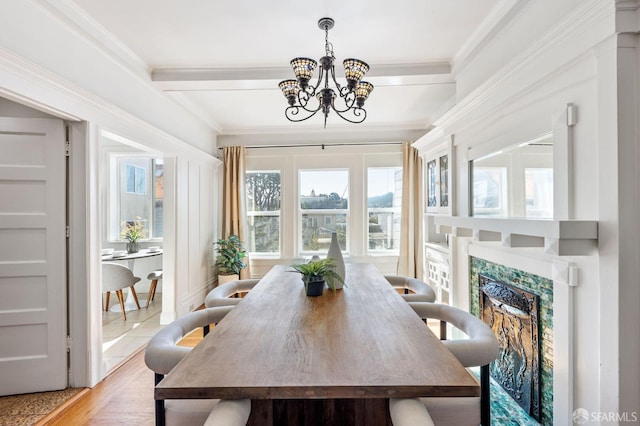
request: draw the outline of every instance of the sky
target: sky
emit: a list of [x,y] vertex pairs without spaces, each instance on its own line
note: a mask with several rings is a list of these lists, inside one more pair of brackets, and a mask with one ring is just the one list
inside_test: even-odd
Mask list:
[[[301,195],[310,195],[312,189],[317,194],[328,194],[335,192],[344,198],[348,198],[348,179],[349,175],[347,170],[324,170],[320,171],[301,171],[300,174]],[[368,198],[369,197],[385,194],[394,190],[394,169],[390,168],[369,168]]]

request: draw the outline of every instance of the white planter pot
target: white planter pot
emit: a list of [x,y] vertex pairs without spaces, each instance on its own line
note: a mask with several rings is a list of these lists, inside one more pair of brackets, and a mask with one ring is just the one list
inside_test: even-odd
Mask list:
[[239,279],[239,275],[235,274],[237,275],[218,275],[218,286],[219,286],[225,283],[237,280]]

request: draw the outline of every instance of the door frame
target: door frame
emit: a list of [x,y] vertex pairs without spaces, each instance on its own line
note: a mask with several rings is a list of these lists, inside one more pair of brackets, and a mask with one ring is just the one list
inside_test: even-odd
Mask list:
[[95,349],[101,347],[101,329],[101,318],[90,311],[89,306],[100,306],[101,301],[99,286],[93,283],[99,283],[100,240],[98,231],[99,221],[95,219],[99,213],[98,206],[99,197],[97,176],[90,172],[97,164],[97,153],[95,133],[90,130],[96,127],[84,122],[67,122],[70,146],[68,185],[69,191],[68,209],[70,232],[68,258],[69,266],[68,275],[69,301],[68,312],[69,318],[70,352],[69,377],[70,387],[92,387],[100,381],[101,353]]

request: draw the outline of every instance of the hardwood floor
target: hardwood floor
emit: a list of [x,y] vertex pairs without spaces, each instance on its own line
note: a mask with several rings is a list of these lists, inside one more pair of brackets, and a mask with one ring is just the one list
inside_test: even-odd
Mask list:
[[[116,369],[94,388],[86,390],[83,394],[70,403],[64,405],[37,423],[38,426],[58,425],[62,426],[75,425],[104,425],[151,426],[155,425],[154,408],[154,376],[152,371],[147,368],[144,362],[144,347]],[[198,329],[187,336],[178,344],[194,348],[202,339],[202,330]],[[429,325],[436,334],[439,324],[436,322]]]
[[39,425],[115,425],[119,424],[147,426],[154,426],[154,395],[153,372],[147,368],[144,362],[144,351],[141,350],[96,386],[88,391],[71,405],[43,420]]
[[[151,426],[155,425],[154,408],[154,373],[147,368],[144,362],[144,349],[142,349],[110,374],[107,378],[75,400],[72,404],[63,407],[43,419],[37,425],[104,425]],[[182,340],[179,344],[185,346],[194,347],[202,338],[202,330],[196,330]]]

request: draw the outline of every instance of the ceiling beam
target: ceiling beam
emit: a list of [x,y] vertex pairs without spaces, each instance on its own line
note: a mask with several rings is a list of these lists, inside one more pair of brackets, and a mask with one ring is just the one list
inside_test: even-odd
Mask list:
[[[160,89],[166,91],[224,90],[240,90],[277,89],[278,82],[288,77],[293,78],[293,73],[290,67],[262,67],[258,68],[174,68],[156,69],[151,72],[151,78],[154,85]],[[433,63],[372,65],[366,79],[377,86],[398,86],[408,84],[430,84],[449,83],[453,82],[450,63],[444,62],[436,62]]]

